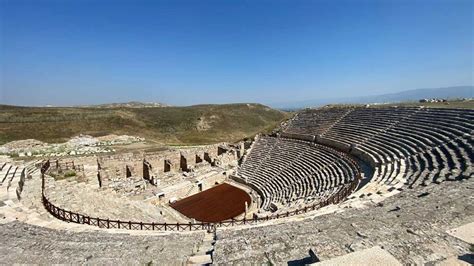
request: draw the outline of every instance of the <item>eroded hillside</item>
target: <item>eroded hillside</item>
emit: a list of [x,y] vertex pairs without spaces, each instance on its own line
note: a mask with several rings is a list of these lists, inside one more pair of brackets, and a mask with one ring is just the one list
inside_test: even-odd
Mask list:
[[0,144],[15,140],[32,138],[47,142],[61,142],[79,134],[86,134],[96,136],[111,134],[126,134],[144,137],[151,140],[168,144],[202,144],[237,140],[254,135],[259,132],[270,130],[289,116],[288,114],[259,104],[229,104],[225,105],[201,105],[185,107],[131,108],[80,108],[24,107],[0,106]]

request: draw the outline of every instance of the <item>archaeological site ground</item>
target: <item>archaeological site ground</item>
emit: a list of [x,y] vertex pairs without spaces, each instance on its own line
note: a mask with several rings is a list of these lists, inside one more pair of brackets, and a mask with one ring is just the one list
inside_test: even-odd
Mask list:
[[391,265],[414,264],[441,265],[468,265],[474,263],[474,205],[473,160],[474,104],[471,100],[436,103],[417,103],[374,105],[332,105],[289,112],[280,111],[258,104],[204,105],[185,107],[153,106],[102,106],[53,108],[0,106],[0,264],[65,264],[188,265],[192,264],[241,265],[253,264],[262,265]]
[[474,265],[474,45],[474,0],[102,0],[0,0],[0,265],[284,265],[354,265],[358,266],[401,265],[455,266]]

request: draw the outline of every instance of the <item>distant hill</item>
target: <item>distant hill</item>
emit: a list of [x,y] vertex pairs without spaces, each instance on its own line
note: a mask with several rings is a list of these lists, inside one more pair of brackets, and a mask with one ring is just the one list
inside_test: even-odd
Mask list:
[[202,105],[183,107],[137,107],[133,108],[121,107],[98,108],[94,107],[24,107],[0,105],[0,144],[11,141],[31,138],[47,142],[62,142],[71,137],[81,134],[96,136],[111,134],[124,134],[143,137],[149,140],[166,144],[189,145],[215,143],[225,141],[229,142],[252,136],[263,131],[269,131],[289,116],[289,114],[258,104],[226,104],[224,105]]
[[431,88],[408,90],[400,92],[387,94],[375,95],[369,96],[333,98],[323,99],[319,99],[271,104],[272,107],[286,109],[301,108],[315,106],[313,107],[322,106],[328,104],[349,104],[380,103],[392,103],[412,101],[417,101],[426,98],[443,98],[447,99],[462,98],[474,98],[474,86],[457,86],[455,87]]
[[77,106],[80,107],[87,107],[108,108],[118,108],[122,107],[127,108],[140,108],[161,107],[169,107],[169,105],[163,103],[149,102],[144,103],[146,102],[130,101],[132,102],[120,103],[101,104],[97,105],[87,105]]

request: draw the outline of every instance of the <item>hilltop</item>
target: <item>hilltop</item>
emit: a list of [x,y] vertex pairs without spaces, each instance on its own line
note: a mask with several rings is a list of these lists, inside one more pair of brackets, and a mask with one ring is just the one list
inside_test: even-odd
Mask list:
[[323,106],[329,104],[364,104],[373,103],[386,104],[391,103],[391,104],[407,102],[418,102],[418,100],[426,98],[442,98],[452,100],[467,98],[474,98],[474,86],[452,86],[454,87],[428,88],[407,90],[395,93],[372,95],[353,97],[328,98],[312,99],[301,101],[279,103],[271,104],[271,107],[283,109],[299,109],[312,106]]
[[28,139],[35,139],[46,142],[64,142],[69,138],[81,134],[96,136],[102,136],[110,134],[123,134],[144,137],[148,140],[169,145],[184,145],[205,144],[226,141],[236,141],[256,134],[263,131],[268,131],[278,125],[280,121],[288,118],[289,114],[258,104],[227,104],[223,105],[201,105],[182,107],[110,107],[106,108],[98,107],[24,107],[0,105],[0,144],[15,140]]
[[169,107],[169,105],[163,103],[155,102],[147,102],[129,101],[131,102],[117,103],[113,103],[94,105],[87,105],[77,106],[80,107],[86,107],[107,108],[118,108],[122,107],[129,108],[140,108],[161,107]]

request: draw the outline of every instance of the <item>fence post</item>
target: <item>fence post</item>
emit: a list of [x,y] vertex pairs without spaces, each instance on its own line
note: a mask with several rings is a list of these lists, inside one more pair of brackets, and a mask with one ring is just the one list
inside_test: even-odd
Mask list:
[[41,174],[42,180],[42,194],[44,198],[45,181],[44,173]]
[[133,229],[132,228],[131,225],[131,221],[127,222],[129,223],[129,230]]

